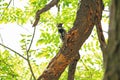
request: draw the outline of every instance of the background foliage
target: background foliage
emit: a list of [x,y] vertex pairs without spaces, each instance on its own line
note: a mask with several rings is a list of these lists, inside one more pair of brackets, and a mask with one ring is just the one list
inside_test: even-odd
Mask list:
[[[34,74],[35,74],[36,78],[41,74],[51,59],[56,55],[59,50],[62,43],[59,37],[56,26],[57,23],[61,22],[64,24],[64,28],[68,31],[73,25],[74,19],[75,21],[76,12],[78,8],[78,0],[61,0],[59,4],[60,4],[60,10],[59,14],[57,11],[57,7],[52,8],[51,10],[46,12],[41,15],[40,21],[38,26],[37,26],[39,30],[39,38],[36,42],[36,48],[31,48],[30,53],[30,60]],[[103,73],[102,54],[100,48],[99,49],[99,44],[96,33],[96,29],[94,29],[91,35],[84,45],[80,51],[81,57],[77,66],[77,68],[75,76],[75,80],[101,80]],[[11,2],[3,0],[0,0],[0,23],[3,24],[12,23],[16,23],[19,25],[23,25],[27,23],[29,23],[31,26],[34,20],[35,12],[39,9],[43,8],[46,4],[50,2],[50,0],[28,0],[27,6],[26,4],[24,7],[24,9],[17,7],[14,6],[14,0],[10,0]],[[1,47],[0,48],[0,80],[13,80],[11,79],[18,80],[27,80],[32,79],[32,74],[31,76],[30,70],[26,61],[16,54],[12,52],[5,48]],[[21,34],[22,39],[19,42],[23,53],[20,53],[25,56],[26,56],[26,49],[29,46],[32,35],[33,34]],[[61,80],[66,80],[67,76],[67,68],[64,73],[62,75],[60,79]],[[104,0],[105,7],[108,7],[110,3],[110,1],[108,0]],[[106,18],[104,15],[104,19],[108,19],[108,15]],[[23,1],[25,0],[21,0],[19,1]]]

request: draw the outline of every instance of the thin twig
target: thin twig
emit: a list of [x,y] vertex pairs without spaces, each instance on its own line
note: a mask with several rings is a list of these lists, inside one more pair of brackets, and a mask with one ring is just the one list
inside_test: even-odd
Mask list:
[[82,59],[81,60],[81,61],[86,70],[89,71],[89,69]]
[[5,9],[1,15],[1,19],[2,19],[2,15],[6,12],[5,11],[10,5],[12,1],[13,0],[10,0],[8,4]]
[[6,8],[7,9],[11,3],[13,1],[11,0],[10,0]]
[[87,65],[86,65],[82,59],[81,60],[81,61],[86,70],[90,73],[90,77],[92,77],[92,74],[90,70]]
[[35,35],[36,27],[34,27],[34,31],[32,37],[30,44],[28,48],[28,51],[26,46],[26,48],[27,60],[30,70],[31,73],[34,79],[35,80],[36,80],[36,78],[32,69],[32,68],[29,58],[30,57],[29,54],[30,49],[32,45],[33,41]]
[[1,33],[0,35],[1,43],[3,44],[4,43],[3,40]]
[[30,70],[31,73],[34,79],[35,80],[36,80],[36,78],[33,71],[29,58],[29,55],[27,53],[27,60]]
[[33,32],[31,41],[29,46],[27,52],[28,53],[32,45],[35,34],[36,30],[36,27],[35,27]]
[[57,16],[61,15],[60,14],[60,4],[56,4],[57,10]]
[[27,60],[25,57],[18,52],[4,45],[0,43],[0,45],[6,48],[15,53],[24,59]]

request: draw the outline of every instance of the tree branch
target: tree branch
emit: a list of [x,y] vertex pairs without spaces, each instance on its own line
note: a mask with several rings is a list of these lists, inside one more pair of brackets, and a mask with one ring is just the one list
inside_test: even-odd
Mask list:
[[68,73],[68,80],[74,80],[76,67],[77,65],[77,63],[80,58],[79,52],[75,55],[77,55],[75,59],[74,58],[73,62],[70,63]]
[[[95,17],[96,21],[95,24],[97,29],[98,41],[99,39],[101,49],[103,53],[103,59],[105,65],[105,60],[106,56],[104,52],[106,48],[106,44],[105,39],[104,37],[102,28],[101,24],[102,14],[103,9],[104,11],[104,6],[102,0],[101,0],[100,4],[96,4],[98,5],[98,9],[96,11],[96,19]],[[98,3],[97,0],[96,2]]]
[[27,60],[25,57],[16,51],[0,43],[0,45],[6,48],[15,53],[24,59]]
[[106,44],[105,39],[103,34],[102,25],[101,27],[101,23],[100,21],[97,25],[96,23],[97,32],[99,41],[101,46],[100,46],[103,53],[106,47]]
[[28,54],[29,52],[29,51],[31,48],[34,38],[36,30],[36,27],[35,27],[33,32],[31,41],[27,51]]
[[3,45],[3,39],[1,33],[0,36],[1,42]]
[[13,1],[11,0],[10,0],[6,8],[7,9],[11,3]]
[[[98,9],[98,5],[97,5],[96,1],[102,1],[100,0],[81,0],[81,4],[78,9],[76,16],[76,18],[73,25],[72,29],[70,29],[70,30],[66,35],[66,43],[63,43],[63,44],[57,55],[54,57],[48,65],[47,67],[41,75],[39,76],[38,80],[58,80],[61,75],[65,69],[69,64],[75,60],[77,52],[81,47],[86,40],[90,35],[92,31],[95,24],[96,10]],[[100,4],[99,2],[98,4]]]
[[27,54],[27,60],[30,70],[31,73],[34,79],[35,80],[36,80],[36,78],[32,69],[32,68],[29,58],[29,54]]
[[28,51],[26,47],[27,60],[30,70],[31,73],[34,79],[35,80],[36,80],[36,78],[32,69],[32,68],[29,58],[30,57],[29,54],[30,49],[32,45],[35,34],[36,30],[36,27],[34,27],[34,29],[32,37],[30,44],[28,48]]
[[[102,14],[103,9],[104,11],[104,6],[102,0],[101,1],[98,5],[97,3],[98,6],[98,9],[96,11],[96,19],[95,17],[96,21],[95,23],[97,30],[98,37],[101,47],[102,51],[104,51],[102,50],[106,48],[106,44],[105,39],[104,37],[102,28],[101,24]],[[98,1],[96,1],[97,2],[98,4]]]
[[40,13],[41,15],[44,11],[45,12],[55,5],[57,5],[59,1],[60,0],[53,0],[43,8],[42,9],[37,11],[36,13],[35,20],[33,26],[33,28],[34,26],[35,28],[38,23],[40,19]]

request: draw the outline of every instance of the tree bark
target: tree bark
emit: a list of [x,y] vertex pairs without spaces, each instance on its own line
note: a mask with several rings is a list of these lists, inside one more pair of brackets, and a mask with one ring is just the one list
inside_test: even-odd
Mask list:
[[79,52],[77,53],[78,57],[77,55],[76,58],[70,63],[68,71],[68,80],[74,80],[76,67],[77,65],[77,63],[80,58]]
[[120,0],[112,0],[111,10],[110,14],[111,12],[110,18],[110,22],[109,35],[108,44],[106,52],[107,58],[106,56],[106,61],[105,70],[104,79],[102,80],[120,80]]
[[74,60],[76,60],[77,55],[78,57],[78,52],[81,47],[85,41],[89,36],[90,35],[95,24],[96,19],[98,19],[97,17],[102,14],[102,9],[101,5],[103,5],[102,2],[102,0],[81,0],[81,5],[80,5],[78,10],[77,12],[76,19],[74,23],[73,27],[66,35],[66,40],[67,40],[63,45],[57,55],[53,58],[49,64],[46,69],[38,79],[39,80],[58,80],[61,75],[65,69],[70,63],[74,62]]

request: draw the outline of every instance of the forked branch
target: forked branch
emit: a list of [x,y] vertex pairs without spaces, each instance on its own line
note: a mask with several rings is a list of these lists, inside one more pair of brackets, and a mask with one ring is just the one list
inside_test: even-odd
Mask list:
[[38,23],[40,19],[40,14],[43,14],[41,13],[48,11],[52,6],[53,8],[53,6],[58,4],[59,0],[53,0],[43,8],[42,9],[37,11],[36,13],[35,20],[33,26],[33,27],[37,27],[36,26]]
[[27,60],[25,57],[18,52],[12,49],[7,46],[5,46],[5,45],[0,43],[1,47],[2,46],[15,53],[24,59]]

